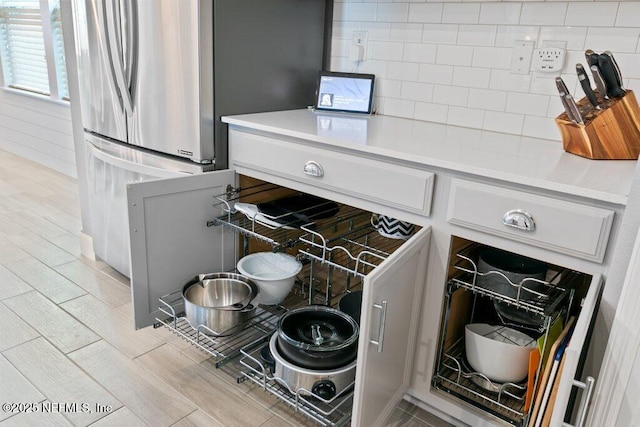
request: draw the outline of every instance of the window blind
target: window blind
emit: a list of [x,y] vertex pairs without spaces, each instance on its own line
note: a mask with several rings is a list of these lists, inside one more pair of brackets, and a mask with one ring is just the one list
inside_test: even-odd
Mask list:
[[62,24],[59,4],[59,0],[42,1],[38,0],[0,0],[0,53],[2,61],[2,77],[4,81],[4,86],[33,92],[45,95],[53,95],[58,98],[68,98],[62,34]]

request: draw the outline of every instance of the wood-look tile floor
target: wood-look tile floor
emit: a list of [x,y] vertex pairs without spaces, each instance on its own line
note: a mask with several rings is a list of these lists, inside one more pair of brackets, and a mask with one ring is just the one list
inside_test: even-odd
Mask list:
[[[0,409],[0,424],[10,426],[69,426],[263,426],[267,427],[315,425],[261,389],[244,384],[238,385],[232,375],[214,368],[205,354],[163,329],[134,330],[128,279],[101,261],[93,261],[80,256],[79,237],[81,226],[77,184],[76,180],[0,149],[0,404],[15,403],[16,407]],[[403,401],[392,416],[388,426],[449,426],[444,421]],[[52,408],[49,413],[24,411],[31,404]]]

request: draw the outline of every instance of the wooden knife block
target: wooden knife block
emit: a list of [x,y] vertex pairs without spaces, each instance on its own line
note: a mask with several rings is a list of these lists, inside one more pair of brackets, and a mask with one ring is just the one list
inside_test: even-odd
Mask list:
[[622,97],[607,100],[601,104],[601,110],[595,110],[585,97],[578,102],[578,107],[583,115],[584,125],[574,123],[568,118],[566,113],[560,114],[555,120],[562,136],[564,150],[577,155],[591,159],[600,159],[637,160],[640,153],[640,108],[634,94],[630,89]]

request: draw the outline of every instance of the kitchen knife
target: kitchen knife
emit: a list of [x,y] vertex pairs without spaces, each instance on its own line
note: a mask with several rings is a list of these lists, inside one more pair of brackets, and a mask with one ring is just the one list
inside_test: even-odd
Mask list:
[[607,92],[607,88],[606,84],[603,79],[599,69],[597,65],[592,65],[591,67],[592,75],[598,91],[598,93],[603,99],[609,99]]
[[621,97],[624,93],[624,92],[618,83],[617,74],[614,66],[609,55],[603,54],[598,55],[598,67],[602,76],[604,82],[605,82],[607,90],[607,95],[610,97]]
[[567,93],[564,97],[567,102],[567,104],[576,122],[584,125],[584,122],[582,118],[582,115],[572,95],[568,94]]
[[610,58],[612,64],[613,64],[617,79],[619,85],[622,90],[625,91],[624,87],[623,82],[621,71],[616,60],[615,59],[611,51],[606,51],[602,54],[608,55]]
[[558,90],[562,104],[569,119],[574,122],[577,122],[570,107],[569,106],[568,102],[565,97],[568,93],[568,90],[564,82],[561,77],[556,77],[555,82],[556,80],[556,86]]
[[594,93],[588,76],[582,64],[577,64],[576,69],[577,75],[583,90],[587,98],[593,107],[600,109],[597,99]]
[[593,51],[594,50],[589,49],[585,51],[585,58],[589,68],[594,65],[598,66],[598,54]]

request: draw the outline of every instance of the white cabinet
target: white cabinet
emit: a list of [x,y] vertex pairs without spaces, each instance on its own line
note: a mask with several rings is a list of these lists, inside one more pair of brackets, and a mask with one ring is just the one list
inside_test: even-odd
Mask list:
[[[222,214],[214,208],[236,184],[238,177],[233,169],[193,176],[159,180],[129,185],[127,189],[131,243],[132,271],[131,277],[136,327],[142,328],[163,320],[166,316],[166,310],[162,310],[160,299],[179,291],[188,280],[201,273],[233,270],[239,255],[238,235],[224,226],[211,226],[214,218]],[[371,271],[363,275],[357,266],[354,273],[363,276],[363,305],[361,317],[357,364],[353,396],[353,425],[367,426],[381,425],[407,391],[411,380],[413,347],[417,330],[430,236],[430,227],[423,227],[405,243],[393,242],[398,248],[380,258],[385,259]],[[363,212],[368,224],[370,213]],[[318,257],[325,257],[324,248]]]

